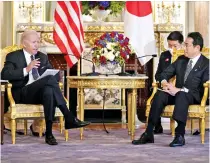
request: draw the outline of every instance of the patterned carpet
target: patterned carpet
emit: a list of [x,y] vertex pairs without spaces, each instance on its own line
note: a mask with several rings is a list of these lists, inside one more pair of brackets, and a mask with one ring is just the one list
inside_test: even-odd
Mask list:
[[[53,131],[59,144],[56,146],[50,146],[44,143],[44,138],[38,138],[30,136],[16,136],[16,145],[11,145],[11,136],[9,132],[4,135],[5,139],[5,144],[1,146],[1,163],[33,163],[38,162],[49,163],[65,163],[69,162],[74,163],[119,163],[123,162],[128,163],[139,163],[143,162],[150,163],[209,163],[209,132],[206,132],[206,142],[203,146],[200,142],[200,136],[192,136],[187,132],[185,137],[186,141],[186,145],[183,147],[172,148],[167,145],[174,139],[169,135],[169,131],[164,131],[164,134],[155,136],[155,143],[137,146],[132,145],[126,129],[112,129],[108,135],[102,130],[86,129],[84,133],[85,135],[84,140],[79,140],[79,130],[75,129],[70,131],[70,140],[67,142],[64,141],[64,137],[57,131]],[[140,128],[136,133],[136,139],[144,131]]]

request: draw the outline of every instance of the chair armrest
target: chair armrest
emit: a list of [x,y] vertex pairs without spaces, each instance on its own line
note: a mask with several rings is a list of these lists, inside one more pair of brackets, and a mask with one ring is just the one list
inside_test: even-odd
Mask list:
[[151,105],[151,102],[154,97],[154,96],[157,91],[158,86],[158,82],[154,82],[152,83],[153,91],[151,95],[147,101],[147,105]]
[[61,90],[63,87],[63,83],[59,82],[59,86]]
[[206,106],[206,102],[208,98],[209,87],[210,85],[210,80],[208,81],[203,84],[204,88],[204,92],[201,103],[201,106],[205,107]]
[[7,90],[7,94],[10,105],[11,108],[15,107],[15,103],[14,99],[12,95],[12,90],[11,92],[12,84],[10,83],[9,82],[6,86]]

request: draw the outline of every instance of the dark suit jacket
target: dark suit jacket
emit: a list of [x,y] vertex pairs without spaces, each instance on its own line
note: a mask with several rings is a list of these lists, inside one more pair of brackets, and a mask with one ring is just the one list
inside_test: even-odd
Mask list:
[[156,81],[162,82],[161,81],[161,73],[171,64],[171,60],[172,56],[170,52],[171,51],[165,51],[161,53],[159,61],[157,70],[155,76]]
[[176,75],[176,87],[179,88],[185,87],[185,88],[189,89],[189,92],[187,93],[191,93],[198,103],[199,102],[200,102],[203,95],[203,91],[204,91],[203,87],[203,83],[209,80],[209,58],[208,60],[205,56],[201,55],[197,62],[189,74],[187,79],[184,84],[184,78],[185,72],[189,59],[183,55],[182,55],[173,63],[165,70],[161,73],[161,81],[164,79],[168,80],[167,81],[171,78]]
[[[24,77],[23,70],[23,68],[27,67],[27,65],[25,57],[22,49],[7,54],[5,63],[1,73],[1,78],[5,80],[9,80],[9,81],[12,85],[12,92],[14,99],[16,103],[20,103],[21,101],[21,90],[27,83],[29,79],[29,75],[28,75]],[[38,69],[39,74],[42,75],[46,69],[52,69],[52,67],[50,63],[49,62],[47,55],[43,54],[45,53],[38,52],[35,56],[35,58],[40,58],[40,65]]]

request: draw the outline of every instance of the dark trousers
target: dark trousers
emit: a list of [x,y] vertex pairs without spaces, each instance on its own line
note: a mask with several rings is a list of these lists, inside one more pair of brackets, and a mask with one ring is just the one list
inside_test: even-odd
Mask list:
[[68,109],[66,105],[66,102],[59,87],[57,79],[53,76],[49,75],[32,83],[33,84],[26,85],[26,86],[22,88],[21,97],[21,102],[27,104],[41,104],[44,106],[44,110],[45,118],[46,123],[50,121],[52,122],[54,118],[55,112],[55,108],[58,107],[60,107],[59,108],[63,114],[66,121],[66,122],[70,123],[74,121],[74,117],[73,115]]
[[178,124],[175,131],[176,134],[182,134],[182,136],[185,132],[186,120],[187,122],[188,109],[189,105],[194,103],[195,101],[193,97],[190,93],[186,93],[181,91],[176,94],[175,96],[171,96],[171,95],[162,91],[158,91],[155,95],[151,106],[148,123],[148,127],[147,131],[151,132],[153,131],[153,127],[158,123],[160,116],[163,111],[164,107],[167,105],[175,105],[173,115],[173,117],[172,117]]

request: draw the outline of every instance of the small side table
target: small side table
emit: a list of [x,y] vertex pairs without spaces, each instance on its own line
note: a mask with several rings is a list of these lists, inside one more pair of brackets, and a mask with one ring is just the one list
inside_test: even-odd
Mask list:
[[2,82],[1,80],[1,90],[0,88],[1,94],[1,145],[5,144],[4,143],[3,141],[4,131],[4,104],[5,96],[4,98],[5,94],[5,90],[7,82]]

